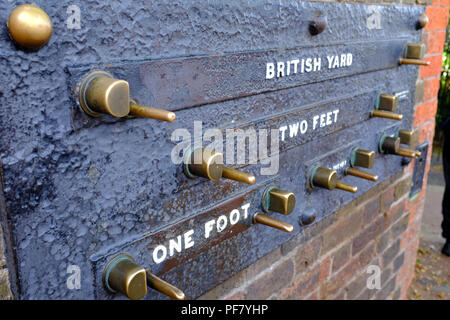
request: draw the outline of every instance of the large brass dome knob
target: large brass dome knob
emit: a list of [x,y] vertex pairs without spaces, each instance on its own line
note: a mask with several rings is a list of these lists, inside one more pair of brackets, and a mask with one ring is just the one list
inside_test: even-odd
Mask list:
[[8,20],[8,27],[11,36],[16,43],[23,47],[31,49],[36,49],[43,46],[50,40],[52,33],[52,23],[50,18],[45,11],[34,5],[28,4],[24,4],[16,7],[11,13]]

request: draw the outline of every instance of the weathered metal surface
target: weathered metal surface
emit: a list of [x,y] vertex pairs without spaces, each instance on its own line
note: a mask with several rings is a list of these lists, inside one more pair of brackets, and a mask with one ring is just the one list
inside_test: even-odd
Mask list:
[[429,144],[427,143],[423,143],[414,149],[421,152],[421,156],[415,158],[414,163],[414,168],[410,193],[410,198],[414,198],[422,189],[423,185],[423,181],[425,172],[426,162]]
[[[297,195],[297,205],[292,214],[279,218],[294,225],[294,235],[288,235],[264,226],[250,225],[204,251],[199,251],[172,268],[159,266],[161,277],[185,291],[188,298],[195,298],[268,253],[309,226],[299,226],[299,220],[303,212],[313,207],[318,221],[377,184],[347,175],[343,180],[360,188],[356,195],[337,190],[307,190],[307,164],[324,161],[330,166],[348,156],[345,147],[356,145],[365,149],[376,150],[379,139],[384,132],[394,135],[399,128],[411,129],[417,66],[393,66],[398,55],[401,42],[420,42],[421,32],[414,28],[423,8],[403,6],[379,6],[380,28],[366,24],[373,12],[363,5],[286,1],[149,1],[93,1],[80,3],[81,29],[68,29],[66,11],[72,1],[57,1],[34,1],[48,13],[54,24],[54,33],[49,43],[37,52],[26,52],[14,47],[5,29],[0,35],[0,73],[3,80],[0,89],[0,156],[2,160],[6,211],[0,221],[11,226],[15,260],[9,259],[10,270],[17,271],[18,297],[24,299],[123,298],[109,295],[103,287],[101,277],[107,258],[126,250],[144,267],[151,267],[149,249],[142,246],[153,234],[169,230],[174,225],[194,221],[198,215],[222,204],[232,203],[255,188],[230,181],[216,183],[202,179],[191,180],[184,176],[181,165],[173,165],[169,156],[174,145],[170,138],[173,130],[184,127],[193,133],[193,120],[203,120],[203,128],[262,128],[289,124],[289,119],[336,105],[349,118],[348,122],[285,143],[280,155],[280,171],[276,177],[260,176],[261,163],[240,167],[255,175],[260,192],[270,182]],[[169,103],[171,108],[177,109],[177,120],[170,124],[147,119],[88,118],[77,105],[76,78],[73,70],[81,70],[79,65],[97,69],[114,70],[114,76],[127,78],[132,94],[143,103]],[[355,65],[381,48],[371,43],[399,43],[382,54],[394,56],[384,61],[375,60],[348,73],[339,71],[336,78],[303,73],[299,82],[285,78],[266,80],[249,88],[248,75],[261,74],[261,64],[240,64],[228,57],[254,57],[269,51],[271,59],[291,59],[290,52],[313,52],[324,55],[326,50],[369,48],[353,58]],[[214,61],[221,71],[231,70],[236,74],[223,83],[214,82],[224,91],[199,90],[192,96],[183,92],[166,99],[175,91],[162,90],[159,100],[153,100],[147,85],[171,87],[169,83],[152,77],[151,70],[134,74],[126,66],[169,66],[169,61]],[[404,115],[403,121],[367,118],[376,92],[404,93],[398,111]],[[372,172],[379,174],[379,183],[401,169],[401,157],[378,154]],[[319,35],[311,36],[308,27],[318,10],[327,15],[327,27]],[[81,271],[81,288],[73,291],[66,286],[69,265],[77,265]],[[15,5],[13,0],[0,2],[0,20],[4,22]],[[208,64],[198,74],[199,79],[210,79]],[[239,83],[246,89],[233,91]],[[179,84],[189,83],[185,76]],[[149,294],[148,299],[163,297]]]

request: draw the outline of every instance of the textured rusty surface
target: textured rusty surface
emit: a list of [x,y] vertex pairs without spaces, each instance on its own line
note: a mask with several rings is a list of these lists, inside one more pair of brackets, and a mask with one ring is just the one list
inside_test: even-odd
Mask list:
[[[68,30],[66,9],[72,1],[35,1],[53,19],[54,33],[49,44],[36,52],[26,52],[16,48],[9,38],[4,24],[0,36],[0,76],[3,80],[0,86],[0,155],[3,163],[6,210],[1,221],[10,225],[17,264],[19,299],[117,298],[106,293],[101,282],[101,273],[107,257],[126,249],[143,265],[151,267],[146,251],[129,245],[159,230],[163,230],[249,192],[250,187],[227,181],[216,183],[200,179],[190,180],[183,175],[181,166],[174,166],[169,159],[174,144],[169,138],[175,128],[193,129],[193,120],[202,120],[204,128],[246,128],[251,124],[277,127],[280,119],[300,117],[319,104],[325,109],[334,103],[353,112],[348,123],[304,140],[300,138],[288,142],[280,156],[280,172],[276,178],[281,187],[297,194],[297,208],[284,220],[294,225],[295,233],[301,232],[298,220],[303,208],[315,206],[319,221],[373,186],[371,182],[345,176],[345,182],[357,184],[360,190],[355,196],[341,191],[306,190],[308,165],[347,145],[361,141],[361,147],[375,150],[377,141],[384,131],[394,134],[398,127],[410,129],[417,66],[395,66],[391,62],[373,60],[370,69],[360,69],[351,77],[343,71],[332,78],[310,78],[312,82],[285,86],[281,80],[277,92],[263,86],[243,90],[234,98],[222,96],[217,99],[188,99],[190,94],[182,93],[173,108],[190,107],[178,110],[176,121],[171,124],[145,119],[92,119],[80,112],[76,102],[75,78],[72,71],[81,66],[113,68],[120,65],[146,66],[156,59],[164,64],[175,59],[205,56],[220,56],[219,63],[235,65],[236,79],[244,79],[249,70],[241,70],[236,62],[227,58],[233,54],[269,51],[284,59],[292,58],[288,51],[304,48],[324,55],[327,47],[356,47],[359,42],[370,49],[370,43],[386,41],[420,41],[421,33],[413,27],[423,8],[402,6],[381,7],[382,29],[367,29],[367,6],[358,5],[288,1],[211,1],[199,3],[195,1],[90,1],[79,3],[81,11],[81,29]],[[169,271],[161,276],[187,292],[189,298],[195,298],[286,241],[291,237],[261,226],[237,229],[234,235],[183,262],[159,267]],[[398,109],[405,117],[400,123],[381,119],[370,119],[363,114],[373,106],[358,104],[373,100],[375,91],[393,93],[409,90]],[[128,77],[133,96],[140,102],[153,102],[143,84],[146,78],[157,86],[159,81],[146,72],[133,74],[124,67],[114,69],[118,76]],[[401,169],[401,158],[389,155],[379,155],[372,171],[380,175],[380,182]],[[327,28],[315,37],[308,32],[309,22],[318,10],[327,15]],[[81,267],[81,290],[69,290],[66,286],[68,264]],[[271,180],[258,174],[261,164],[246,166],[244,170],[254,173],[262,188]],[[0,3],[0,22],[6,20],[15,3],[4,1]],[[166,102],[167,93],[154,101]],[[209,76],[199,72],[197,76],[204,80]],[[232,89],[235,82],[231,81],[226,89]],[[162,297],[149,294],[148,299]]]

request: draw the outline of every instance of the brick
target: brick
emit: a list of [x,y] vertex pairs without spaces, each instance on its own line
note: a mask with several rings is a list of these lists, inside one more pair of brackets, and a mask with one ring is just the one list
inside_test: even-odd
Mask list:
[[433,100],[417,106],[416,106],[414,114],[413,126],[416,127],[420,126],[420,125],[424,124],[435,117],[437,109],[437,100]]
[[363,222],[365,226],[366,225],[373,221],[378,215],[379,213],[380,206],[380,202],[378,197],[375,198],[371,200],[372,201],[367,202],[364,208],[364,218]]
[[309,269],[317,260],[319,256],[321,250],[322,244],[322,238],[315,238],[315,239],[307,243],[303,246],[298,248],[296,253],[294,257],[295,269],[295,274],[297,275]]
[[404,260],[404,253],[403,251],[400,255],[395,258],[393,265],[393,270],[395,273],[403,266]]
[[389,188],[389,189],[383,192],[380,197],[380,212],[384,212],[388,210],[394,201],[394,188]]
[[446,29],[448,22],[448,13],[449,15],[448,9],[439,7],[427,7],[426,10],[426,14],[429,20],[429,21],[425,28],[423,29],[426,31],[443,31]]
[[400,239],[398,239],[393,245],[386,249],[385,253],[382,255],[383,267],[385,267],[386,268],[389,264],[399,252],[400,248]]
[[441,72],[442,64],[442,55],[435,55],[431,56],[427,56],[423,59],[430,62],[430,65],[426,66],[420,66],[419,69],[420,77],[421,79],[425,79],[433,77],[440,76]]
[[405,201],[401,201],[391,208],[391,209],[384,213],[383,218],[384,216],[384,228],[387,229],[397,221],[404,213],[407,199],[403,200]]
[[292,260],[288,259],[265,273],[248,286],[247,293],[245,299],[253,300],[257,299],[258,300],[266,299],[267,298],[274,293],[279,291],[289,285],[293,277],[294,271],[294,265]]
[[446,32],[444,31],[436,31],[432,32],[426,32],[424,35],[426,43],[427,48],[426,53],[428,54],[432,54],[439,53],[443,52],[444,45],[446,37]]
[[407,230],[409,222],[409,214],[400,219],[400,220],[393,225],[390,232],[391,234],[391,239],[395,239],[397,238],[403,233]]
[[386,300],[391,293],[395,290],[396,280],[396,278],[394,277],[379,291],[377,295],[377,299],[382,300]]
[[314,270],[306,275],[300,277],[294,281],[293,285],[282,291],[280,295],[280,299],[285,299],[290,300],[297,299],[295,300],[301,299],[309,294],[316,288],[319,281],[320,275],[319,271]]
[[397,288],[394,292],[393,296],[393,300],[398,300],[400,299],[400,295],[401,291],[400,288]]
[[359,296],[363,290],[367,289],[367,278],[368,274],[364,272],[362,272],[362,273],[348,284],[345,289],[347,292],[347,298],[352,300]]
[[231,295],[224,298],[224,299],[229,300],[241,300],[245,299],[245,292],[243,291],[239,291]]
[[221,284],[215,287],[203,295],[197,298],[199,300],[215,300],[220,299],[241,286],[244,281],[244,272],[239,272]]
[[409,192],[411,188],[411,184],[412,180],[410,176],[409,178],[404,179],[395,185],[394,190],[394,201],[396,201]]
[[352,255],[356,255],[358,253],[370,242],[377,238],[378,235],[382,232],[383,228],[382,218],[379,218],[363,230],[353,239],[352,246]]
[[388,232],[384,232],[376,241],[376,249],[377,253],[380,253],[384,251],[387,247],[390,242],[390,231],[386,231]]
[[440,78],[438,77],[436,78],[435,78],[424,81],[424,92],[423,101],[427,102],[433,99],[437,99],[437,97],[440,85]]
[[381,277],[380,281],[381,286],[385,286],[384,285],[391,277],[393,273],[393,269],[391,268],[384,268],[381,273]]
[[254,263],[248,267],[243,271],[243,274],[246,279],[250,279],[258,275],[262,272],[266,270],[271,268],[272,264],[273,265],[281,259],[281,250],[282,249],[278,248],[273,251],[269,253],[265,256]]
[[333,254],[332,271],[333,273],[340,269],[342,267],[343,267],[346,262],[348,262],[350,255],[351,247],[351,243],[347,243]]
[[322,237],[323,239],[323,251],[327,252],[341,243],[346,239],[350,238],[352,235],[357,233],[361,228],[363,215],[361,211],[364,209],[360,208],[359,210],[355,210],[352,214],[339,221],[334,225],[323,233]]
[[331,266],[332,260],[331,256],[328,256],[320,262],[320,266],[319,267],[320,269],[319,282],[323,282],[324,281],[328,278],[331,273]]

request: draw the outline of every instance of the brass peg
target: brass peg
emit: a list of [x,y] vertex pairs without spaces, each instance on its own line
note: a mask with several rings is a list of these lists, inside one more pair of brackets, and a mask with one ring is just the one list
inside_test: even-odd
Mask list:
[[418,131],[408,130],[399,130],[398,133],[398,137],[400,138],[400,142],[401,144],[405,144],[410,146],[414,146],[417,142],[418,138]]
[[346,170],[346,174],[361,178],[371,181],[375,182],[378,180],[378,176],[361,170],[355,168],[351,168],[351,167],[347,169]]
[[424,44],[420,44],[408,43],[406,51],[406,57],[402,58],[399,59],[399,64],[423,65],[427,66],[431,63],[429,61],[423,60],[425,53],[425,48]]
[[294,229],[292,225],[279,220],[275,219],[263,214],[258,213],[253,216],[253,223],[257,223],[265,225],[274,228],[278,229],[282,231],[290,233]]
[[399,121],[403,119],[403,115],[401,114],[396,113],[387,111],[379,110],[373,110],[371,113],[371,117],[378,117],[390,119]]
[[108,290],[113,293],[120,292],[126,295],[129,299],[138,300],[146,296],[148,286],[176,300],[183,300],[185,297],[184,293],[180,290],[154,275],[151,272],[136,264],[134,258],[127,254],[120,254],[110,261],[105,268],[103,275],[103,282]]
[[311,177],[310,183],[312,187],[320,187],[325,188],[329,190],[333,190],[335,188],[346,191],[354,193],[358,192],[357,191],[357,187],[343,183],[338,180],[336,171],[321,167],[318,167],[313,170]]
[[237,170],[229,168],[223,165],[223,155],[219,153],[203,148],[196,148],[186,155],[183,169],[186,176],[190,178],[203,177],[215,181],[219,181],[221,177],[249,184],[251,185],[255,183],[255,177],[247,173]]
[[291,192],[286,191],[280,189],[275,186],[269,186],[264,192],[262,199],[262,207],[264,212],[269,212],[274,211],[286,215],[290,214],[293,210],[295,206],[296,200],[295,195]]
[[147,282],[148,286],[169,297],[176,300],[184,300],[185,296],[184,292],[165,281],[159,278],[150,272],[151,271],[146,270],[147,280]]
[[390,154],[397,154],[398,151],[400,147],[400,138],[396,137],[383,136],[380,140],[380,146],[379,148],[381,153]]
[[422,153],[416,150],[408,149],[400,147],[396,154],[400,156],[411,158],[420,157]]
[[16,7],[11,13],[8,20],[7,25],[10,34],[13,40],[22,47],[30,49],[38,49],[47,43],[50,39],[53,31],[52,22],[50,18],[45,11],[35,5],[29,4],[24,4]]
[[375,156],[376,156],[375,152],[370,150],[365,150],[357,148],[352,151],[351,164],[351,166],[357,166],[366,168],[370,169],[373,165],[375,160]]
[[148,118],[170,122],[174,121],[176,117],[174,113],[169,111],[143,106],[136,103],[130,100],[130,95],[129,84],[127,81],[113,78],[111,74],[101,71],[94,71],[86,76],[82,81],[80,87],[79,98],[80,106],[85,113],[93,117],[100,117],[106,115],[117,117],[133,116],[137,117]]
[[397,108],[399,104],[399,99],[396,95],[388,94],[381,94],[378,98],[377,105],[377,109],[380,110],[394,112]]
[[112,293],[119,292],[126,295],[130,300],[139,300],[146,296],[147,292],[147,285],[146,270],[135,263],[135,260],[130,256],[125,254],[121,254],[110,261],[105,268],[103,275],[103,281],[107,289]]

